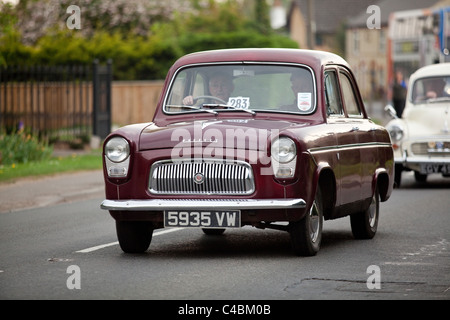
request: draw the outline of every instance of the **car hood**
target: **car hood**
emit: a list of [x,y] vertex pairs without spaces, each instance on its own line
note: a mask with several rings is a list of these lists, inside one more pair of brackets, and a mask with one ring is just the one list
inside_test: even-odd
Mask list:
[[267,141],[284,132],[309,125],[305,122],[295,122],[275,120],[247,119],[239,119],[229,120],[203,120],[188,122],[181,122],[170,124],[164,127],[160,127],[153,123],[147,126],[141,133],[139,145],[139,150],[164,149],[178,147],[221,147],[225,148],[242,149],[263,151],[267,149]]
[[450,107],[448,103],[444,104],[436,105],[418,105],[410,107],[402,118],[408,129],[409,137],[415,137],[449,135],[450,125]]

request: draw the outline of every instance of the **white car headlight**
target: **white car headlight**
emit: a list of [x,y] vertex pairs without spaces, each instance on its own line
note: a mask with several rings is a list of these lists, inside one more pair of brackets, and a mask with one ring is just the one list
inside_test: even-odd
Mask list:
[[272,163],[273,170],[275,177],[279,179],[288,178],[293,178],[295,174],[296,158],[297,152],[295,142],[291,139],[286,137],[282,137],[273,141],[271,149]]
[[388,129],[389,135],[390,133],[391,138],[394,142],[398,142],[402,140],[404,136],[404,132],[403,128],[400,125],[396,124],[392,124]]
[[124,138],[118,137],[114,137],[105,143],[105,163],[108,174],[109,177],[122,178],[127,177],[128,173],[130,161],[130,147],[128,142]]
[[115,163],[119,163],[122,162],[128,158],[130,154],[130,150],[129,143],[123,138],[118,137],[114,137],[107,142],[105,146],[105,154],[107,158],[111,161]]
[[296,148],[295,143],[292,139],[285,137],[281,137],[273,142],[272,144],[271,153],[273,158],[278,162],[283,164],[287,163],[291,161],[295,158],[296,154]]

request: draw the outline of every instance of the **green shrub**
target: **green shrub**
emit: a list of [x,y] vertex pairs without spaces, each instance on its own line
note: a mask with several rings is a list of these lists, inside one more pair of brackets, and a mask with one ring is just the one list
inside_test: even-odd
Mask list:
[[210,33],[187,34],[181,38],[179,42],[181,47],[185,53],[207,50],[233,48],[298,48],[298,44],[294,41],[282,35],[275,34],[267,35],[262,34],[255,31],[251,32],[245,31],[238,31],[234,32],[224,32],[215,34]]
[[15,164],[32,162],[46,160],[50,158],[54,149],[45,142],[40,141],[37,137],[23,131],[13,134],[6,134],[0,133],[0,164],[5,165],[15,165]]

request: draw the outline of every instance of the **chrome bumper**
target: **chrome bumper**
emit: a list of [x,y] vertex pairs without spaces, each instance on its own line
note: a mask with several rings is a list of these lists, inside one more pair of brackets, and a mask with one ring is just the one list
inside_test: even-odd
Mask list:
[[212,199],[208,200],[192,199],[150,199],[148,200],[104,200],[101,205],[101,209],[116,211],[152,211],[175,210],[188,210],[197,209],[202,210],[206,209],[229,210],[241,210],[264,209],[287,209],[306,208],[306,202],[302,199],[223,199]]

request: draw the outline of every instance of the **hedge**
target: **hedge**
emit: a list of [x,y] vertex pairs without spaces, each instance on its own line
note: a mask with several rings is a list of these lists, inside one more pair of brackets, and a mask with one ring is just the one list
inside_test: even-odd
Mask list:
[[156,34],[146,37],[141,36],[127,37],[118,33],[110,34],[106,32],[98,32],[89,39],[80,36],[75,32],[60,31],[53,34],[42,37],[34,47],[29,47],[20,43],[20,37],[16,34],[10,34],[0,39],[0,66],[17,65],[58,65],[91,64],[94,59],[98,59],[102,64],[111,58],[113,62],[113,72],[115,80],[146,80],[163,79],[173,62],[181,56],[188,53],[205,50],[229,48],[264,47],[274,47],[297,48],[297,43],[285,36],[275,34],[265,35],[252,31],[247,32],[243,31],[216,33],[218,34],[207,33],[185,34],[178,37],[166,37]]

